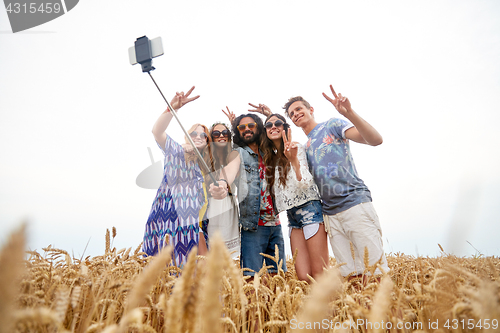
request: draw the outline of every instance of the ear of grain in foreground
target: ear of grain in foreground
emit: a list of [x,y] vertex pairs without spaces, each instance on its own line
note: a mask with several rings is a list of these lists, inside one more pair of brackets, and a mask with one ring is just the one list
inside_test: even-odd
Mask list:
[[[378,281],[370,276],[363,287],[357,280],[348,281],[340,277],[335,267],[310,284],[297,280],[292,259],[288,259],[289,272],[268,276],[264,268],[253,281],[245,281],[237,262],[232,260],[219,238],[213,237],[210,244],[211,250],[206,258],[191,254],[183,270],[172,265],[168,248],[155,257],[145,257],[138,250],[113,248],[108,239],[103,256],[80,258],[72,258],[67,251],[47,246],[41,253],[34,251],[24,252],[24,227],[10,237],[0,254],[0,333],[9,332],[212,332],[289,332],[294,330],[332,332],[436,332],[499,332],[500,308],[500,261],[498,257],[460,258],[444,254],[436,258],[407,256],[402,254],[389,254],[388,259],[391,270]],[[330,263],[332,267],[337,264],[333,258]]]

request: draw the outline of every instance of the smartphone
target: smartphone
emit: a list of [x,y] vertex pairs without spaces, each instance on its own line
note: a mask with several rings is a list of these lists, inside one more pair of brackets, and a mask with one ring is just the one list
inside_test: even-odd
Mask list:
[[[164,54],[161,36],[150,40],[151,52],[152,58],[160,56]],[[133,46],[128,49],[129,57],[130,64],[133,65],[137,64],[135,46]]]

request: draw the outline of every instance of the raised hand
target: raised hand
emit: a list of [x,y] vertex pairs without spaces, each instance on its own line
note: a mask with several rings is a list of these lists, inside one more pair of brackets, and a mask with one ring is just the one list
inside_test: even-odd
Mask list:
[[226,106],[227,112],[228,113],[226,113],[223,108],[222,111],[228,118],[231,125],[232,124],[236,117],[234,113],[233,112],[229,110],[228,106]]
[[255,112],[260,113],[267,117],[271,115],[272,113],[269,107],[263,104],[255,105],[250,103],[248,104],[254,108],[255,109],[250,109],[247,111],[251,112]]
[[288,127],[288,139],[286,136],[284,131],[282,131],[282,136],[284,147],[284,153],[285,157],[289,160],[295,173],[297,181],[301,181],[302,177],[300,169],[300,164],[299,160],[297,156],[298,150],[298,143],[292,141],[291,133],[291,129]]
[[330,88],[335,98],[333,99],[324,93],[323,94],[323,95],[328,101],[332,103],[339,113],[344,116],[347,117],[353,112],[350,102],[347,97],[342,96],[339,92],[338,96],[332,86],[330,84]]
[[292,137],[291,130],[292,129],[288,128],[288,139],[283,129],[282,133],[282,137],[284,146],[284,154],[286,158],[290,161],[293,161],[297,159],[298,148],[297,143],[298,142],[292,142]]
[[170,104],[174,110],[178,110],[179,109],[186,104],[200,97],[199,95],[193,97],[189,97],[193,90],[194,90],[195,86],[193,86],[185,95],[184,92],[176,92],[176,94],[171,101]]

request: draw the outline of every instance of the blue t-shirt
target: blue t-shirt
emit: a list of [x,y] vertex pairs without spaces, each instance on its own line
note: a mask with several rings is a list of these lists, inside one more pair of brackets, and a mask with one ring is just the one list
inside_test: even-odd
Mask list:
[[319,189],[323,206],[323,213],[327,215],[334,215],[364,202],[372,202],[371,194],[367,187],[358,175],[350,152],[349,141],[345,136],[345,131],[354,125],[346,120],[336,118],[332,118],[326,122],[318,124],[308,135],[308,140],[305,145],[309,168]]

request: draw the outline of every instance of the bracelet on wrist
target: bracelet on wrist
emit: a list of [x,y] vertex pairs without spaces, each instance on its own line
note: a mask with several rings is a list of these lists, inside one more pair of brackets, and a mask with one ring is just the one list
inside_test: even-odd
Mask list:
[[228,188],[229,186],[229,184],[227,180],[223,179],[219,179],[218,181],[224,181],[226,184]]

